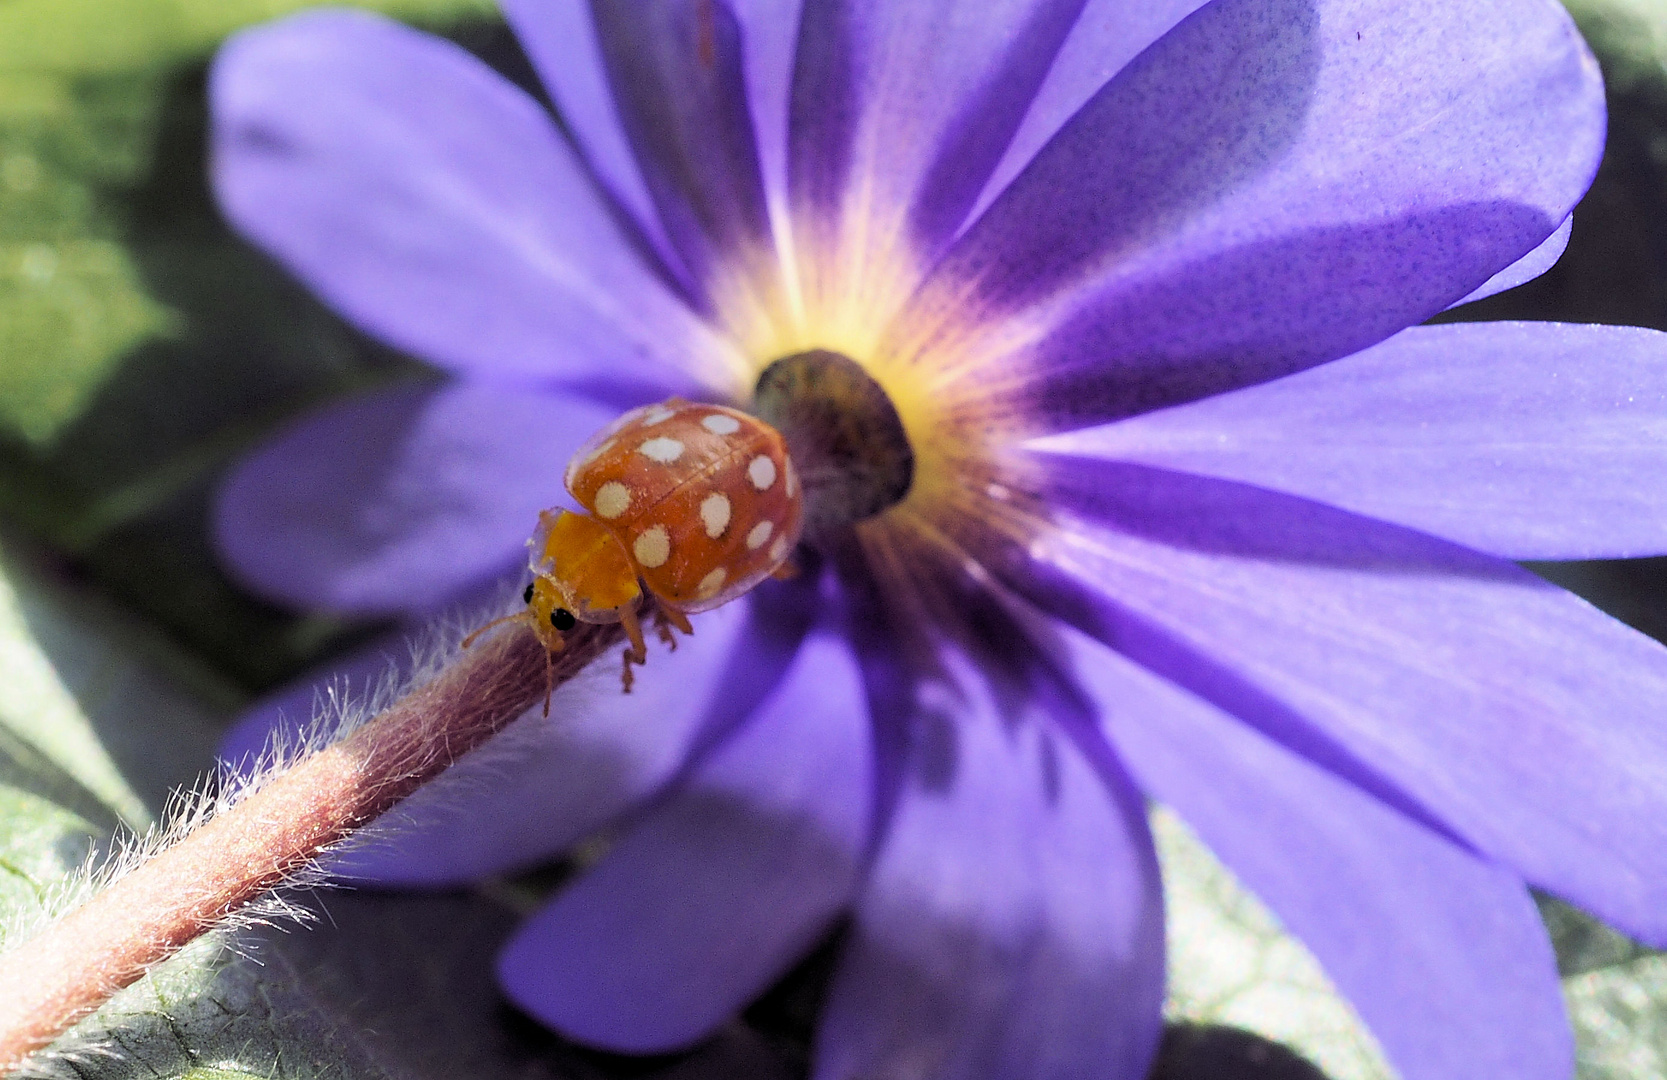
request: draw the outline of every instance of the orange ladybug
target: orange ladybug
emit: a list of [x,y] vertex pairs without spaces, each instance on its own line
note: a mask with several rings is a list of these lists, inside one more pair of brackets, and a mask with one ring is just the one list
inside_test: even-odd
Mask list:
[[656,605],[660,635],[671,644],[670,626],[692,634],[687,614],[711,609],[740,597],[767,576],[781,573],[800,536],[804,501],[783,437],[769,424],[735,409],[674,399],[630,411],[585,443],[568,463],[564,483],[583,511],[544,511],[530,544],[534,579],[523,595],[529,611],[509,619],[529,621],[553,653],[564,647],[563,633],[580,623],[623,623],[630,643],[624,655],[624,689],[630,690],[633,664],[645,663],[647,652],[637,609],[645,589]]

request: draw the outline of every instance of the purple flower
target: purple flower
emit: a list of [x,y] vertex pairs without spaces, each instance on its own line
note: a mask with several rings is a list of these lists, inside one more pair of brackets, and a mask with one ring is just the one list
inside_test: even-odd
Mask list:
[[674,656],[657,649],[627,698],[613,666],[559,692],[557,709],[411,807],[424,827],[354,866],[381,882],[452,883],[544,859],[607,826],[616,839],[600,862],[528,920],[500,958],[503,987],[524,1008],[580,1041],[635,1052],[687,1046],[747,1003],[849,911],[853,921],[818,1029],[818,1077],[1141,1077],[1161,1026],[1163,911],[1144,799],[1174,807],[1310,947],[1407,1077],[1567,1077],[1572,1055],[1553,959],[1524,882],[1571,900],[1647,941],[1667,942],[1667,651],[1507,561],[1666,552],[1667,336],[1630,328],[1520,324],[1413,326],[1448,307],[1528,279],[1555,260],[1602,148],[1603,100],[1594,61],[1551,0],[1469,5],[1431,0],[693,0],[587,4],[505,0],[503,7],[563,119],[451,44],[363,14],[310,13],[237,37],[213,71],[216,187],[231,219],[360,327],[449,371],[444,386],[380,390],[318,412],[265,448],[227,482],[217,523],[224,556],[249,585],[287,602],[348,613],[422,613],[515,571],[538,509],[559,503],[566,456],[621,409],[676,393],[745,405],[764,366],[805,349],[832,349],[862,364],[897,406],[916,459],[908,498],[805,554],[806,573],[707,615]]

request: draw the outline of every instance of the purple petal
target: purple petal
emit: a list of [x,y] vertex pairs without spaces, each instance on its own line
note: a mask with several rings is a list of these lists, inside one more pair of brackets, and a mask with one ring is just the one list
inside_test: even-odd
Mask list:
[[1136,462],[1249,483],[1291,493],[1429,532],[1510,558],[1551,559],[1637,556],[1667,551],[1667,501],[1659,487],[1640,479],[1667,475],[1667,333],[1630,327],[1522,323],[1474,323],[1412,328],[1365,352],[1280,380],[1095,428],[1037,440],[1033,446],[1068,455]]
[[589,3],[550,3],[546,0],[501,0],[499,7],[555,103],[584,160],[600,187],[629,213],[631,224],[642,232],[653,250],[687,291],[694,292],[694,282],[666,236],[622,123],[603,58]]
[[1163,981],[1162,895],[1142,800],[1109,758],[1093,765],[1034,709],[1013,715],[965,680],[960,692],[925,701],[914,717],[913,750],[901,799],[859,907],[852,933],[818,1027],[817,1077],[928,1076],[945,1080],[1074,1076],[1144,1078],[1159,1034]]
[[1082,8],[1084,0],[986,0],[974,11],[949,0],[903,4],[882,0],[825,0],[804,6],[792,92],[788,152],[791,199],[801,221],[826,229],[824,243],[866,245],[879,249],[905,233],[921,258],[930,258],[963,221],[1008,146]]
[[1667,732],[1658,717],[1667,693],[1667,649],[1511,564],[1419,534],[1272,492],[1140,466],[1055,459],[1047,485],[1058,522],[1023,550],[991,551],[988,557],[1035,603],[1439,831],[1445,831],[1641,938],[1667,942]]
[[684,263],[700,281],[712,281],[716,269],[730,259],[769,249],[773,245],[746,92],[740,27],[728,7],[713,0],[666,0],[653,4],[604,4],[591,7],[618,111],[663,224]]
[[1109,736],[1147,794],[1180,812],[1210,846],[1311,950],[1368,1024],[1405,1080],[1440,1080],[1463,1076],[1563,1080],[1571,1074],[1572,1046],[1554,959],[1544,927],[1520,880],[1417,825],[1373,798],[1204,703],[1112,653],[1077,636],[1073,650],[1078,677],[1098,704]]
[[1357,351],[1456,302],[1547,239],[1584,191],[1602,149],[1603,93],[1594,63],[1561,7],[1546,0],[1513,0],[1484,26],[1452,4],[1370,0],[1219,0],[1198,10],[1129,65],[1072,118],[946,257],[913,310],[923,317],[969,293],[990,334],[1036,341],[991,364],[969,365],[971,378],[1011,403],[1016,383],[1036,424],[1052,431],[1108,420],[1270,378]]
[[1455,307],[1488,297],[1523,284],[1544,274],[1560,259],[1567,247],[1572,233],[1573,216],[1566,219],[1549,237],[1526,255],[1498,272],[1475,290],[1449,307]]
[[499,974],[506,991],[520,1006],[574,1039],[611,1049],[640,1053],[680,1049],[705,1036],[742,1007],[815,943],[857,888],[861,852],[868,838],[872,759],[859,674],[846,642],[837,635],[820,632],[807,640],[778,695],[619,841],[599,864],[524,925],[500,957]]
[[691,389],[701,384],[730,390],[729,352],[661,282],[627,242],[548,115],[534,101],[454,45],[368,14],[337,11],[305,14],[239,34],[221,51],[212,74],[215,186],[223,208],[237,226],[369,333],[454,370],[501,378],[556,378],[581,383],[624,376]]
[[582,442],[616,415],[615,411],[568,396],[459,384],[441,387],[403,385],[375,390],[319,409],[273,439],[239,466],[222,487],[214,519],[219,551],[242,583],[279,601],[338,612],[380,614],[431,609],[526,562],[524,546],[541,510],[570,500],[562,488],[562,466]]

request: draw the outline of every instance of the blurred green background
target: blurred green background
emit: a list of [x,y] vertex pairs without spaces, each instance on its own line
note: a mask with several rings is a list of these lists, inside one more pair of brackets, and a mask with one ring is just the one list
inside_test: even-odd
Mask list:
[[[354,332],[219,221],[205,182],[205,70],[217,42],[236,28],[307,5],[297,0],[0,0],[0,913],[24,911],[118,829],[155,820],[172,786],[191,783],[208,767],[219,730],[248,701],[384,628],[280,609],[243,591],[216,567],[206,532],[211,493],[224,469],[286,419],[320,402],[378,381],[420,376],[421,366]],[[706,1048],[678,1057],[636,1062],[571,1048],[501,1004],[490,990],[490,953],[526,904],[564,871],[449,896],[329,895],[323,926],[305,933],[256,935],[259,966],[200,950],[94,1021],[119,1050],[63,1076],[803,1076],[814,1008],[833,953],[831,942]],[[1158,1071],[1163,1077],[1308,1077],[1360,1080],[1388,1075],[1368,1038],[1307,956],[1172,819],[1158,819],[1173,912],[1171,1031]],[[1561,264],[1540,280],[1467,309],[1455,317],[1550,319],[1667,326],[1667,0],[1571,0],[1571,9],[1603,62],[1612,104],[1609,150]],[[1569,909],[1547,904],[1581,1040],[1582,1077],[1667,1078],[1667,966]],[[1643,630],[1667,640],[1667,559],[1534,567]],[[362,4],[445,34],[492,60],[515,56],[489,0],[379,0]]]

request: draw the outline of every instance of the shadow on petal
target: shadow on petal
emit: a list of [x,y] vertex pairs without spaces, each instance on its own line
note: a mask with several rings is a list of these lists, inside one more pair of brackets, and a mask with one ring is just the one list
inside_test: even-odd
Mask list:
[[1020,308],[1050,296],[1072,280],[1182,218],[1219,201],[1277,163],[1302,136],[1320,72],[1319,14],[1313,0],[1217,0],[1188,17],[1119,73],[1066,124],[948,256],[943,270],[954,280],[978,280],[983,301],[1005,309]]
[[1246,484],[1135,463],[1052,456],[1047,484],[1050,506],[1080,516],[1095,526],[1197,552],[1239,559],[1402,575],[1448,578],[1458,576],[1544,590],[1550,587],[1514,564],[1403,526],[1380,521],[1315,501]]
[[1216,253],[1204,259],[1171,266],[1122,268],[1090,294],[1069,302],[1077,310],[1020,360],[1029,370],[1015,373],[1035,426],[1051,433],[1102,423],[1260,383],[1357,352],[1441,311],[1494,270],[1499,252],[1533,247],[1556,226],[1539,209],[1507,201],[1447,207],[1377,222],[1309,230]]

